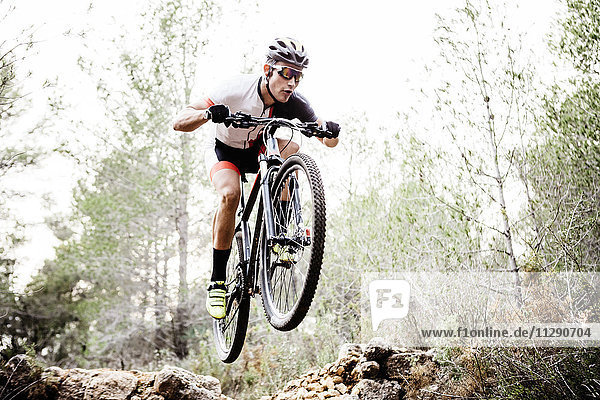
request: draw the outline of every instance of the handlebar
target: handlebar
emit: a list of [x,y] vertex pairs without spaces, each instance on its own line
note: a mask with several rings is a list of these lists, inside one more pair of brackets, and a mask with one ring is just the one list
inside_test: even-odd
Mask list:
[[232,126],[235,128],[248,128],[260,126],[265,126],[267,132],[274,132],[275,129],[281,127],[287,127],[300,132],[307,137],[330,138],[334,138],[338,136],[320,127],[317,122],[297,122],[283,118],[255,117],[242,112],[237,112],[227,117],[223,123],[227,126]]

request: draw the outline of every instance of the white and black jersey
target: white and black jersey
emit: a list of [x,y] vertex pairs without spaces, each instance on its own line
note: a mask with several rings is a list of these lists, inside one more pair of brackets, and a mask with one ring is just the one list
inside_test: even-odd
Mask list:
[[[303,122],[313,122],[317,120],[317,116],[307,100],[302,95],[295,91],[286,103],[279,103],[267,108],[261,94],[260,87],[263,77],[262,75],[240,75],[223,82],[210,92],[207,101],[209,105],[220,104],[228,105],[231,113],[240,111],[258,117],[277,117],[289,119],[298,119]],[[232,148],[245,149],[251,147],[260,135],[260,130],[256,128],[239,128],[227,127],[223,124],[215,124],[215,138]]]

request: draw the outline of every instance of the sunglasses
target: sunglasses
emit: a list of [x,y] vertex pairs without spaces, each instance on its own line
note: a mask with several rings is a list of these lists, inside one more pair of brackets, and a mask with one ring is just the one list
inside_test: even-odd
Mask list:
[[277,71],[279,75],[288,80],[294,78],[297,84],[301,80],[303,76],[303,72],[297,70],[290,67],[280,65],[276,65],[271,67]]

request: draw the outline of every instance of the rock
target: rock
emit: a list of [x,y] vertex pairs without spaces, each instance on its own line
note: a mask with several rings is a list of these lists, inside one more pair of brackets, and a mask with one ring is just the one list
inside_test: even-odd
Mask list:
[[62,379],[66,376],[66,371],[61,368],[56,367],[52,366],[52,367],[47,368],[44,370],[43,377],[47,379]]
[[6,363],[0,371],[0,382],[4,384],[2,390],[2,398],[18,400],[28,399],[77,400],[169,400],[173,399],[188,400],[227,400],[226,396],[222,395],[219,381],[214,377],[199,376],[180,368],[166,367],[159,372],[119,371],[104,369],[87,370],[83,369],[65,369],[51,367],[44,370],[35,365],[33,361],[24,356],[19,356]]
[[332,377],[330,376],[328,376],[324,381],[324,385],[330,390],[334,389],[335,385],[335,382],[334,382]]
[[325,390],[326,388],[325,386],[318,382],[313,382],[315,383],[311,383],[307,386],[307,390],[313,392],[321,392]]
[[359,357],[348,357],[338,360],[336,374],[340,376],[343,376],[347,374],[350,374],[358,363],[360,359]]
[[358,368],[358,379],[364,379],[375,378],[378,376],[380,368],[378,363],[374,361],[366,361],[361,363],[355,368]]
[[79,400],[84,399],[86,388],[90,378],[90,376],[85,370],[76,368],[77,369],[66,370],[60,375],[59,382],[59,398],[72,399],[77,399]]
[[334,362],[326,365],[319,369],[309,371],[298,378],[289,382],[282,390],[274,394],[272,400],[307,400],[311,399],[340,400],[385,400],[389,399],[398,400],[408,394],[414,398],[419,398],[419,391],[434,381],[437,367],[432,358],[432,352],[427,352],[394,348],[388,345],[381,339],[374,339],[366,345],[344,344],[341,348],[339,354],[340,358]]
[[369,342],[365,348],[363,353],[363,357],[368,361],[373,361],[380,362],[391,355],[393,351],[392,347],[386,343],[383,339],[379,338],[374,338]]
[[108,370],[99,372],[88,380],[85,388],[83,400],[90,400],[101,399],[112,400],[128,400],[135,389],[137,385],[137,380],[133,373],[124,371],[110,371]]
[[339,383],[335,385],[335,390],[336,390],[342,394],[346,394],[348,391],[348,389],[346,385],[342,383]]
[[393,379],[401,379],[406,376],[410,373],[411,365],[411,359],[409,355],[408,357],[404,354],[393,354],[384,361],[383,367],[386,377]]
[[361,356],[363,350],[362,349],[361,345],[357,344],[350,343],[346,343],[341,346],[341,347],[338,354],[338,359],[341,359],[355,357],[357,358]]
[[216,378],[207,376],[199,376],[192,373],[181,368],[169,366],[165,366],[156,376],[154,383],[154,390],[159,394],[165,397],[165,400],[205,400],[219,399],[221,394],[220,383]]
[[369,379],[378,377],[380,369],[380,367],[378,363],[374,361],[364,361],[356,365],[350,376],[352,380],[358,381],[362,379]]
[[363,379],[357,383],[353,389],[351,394],[358,397],[361,400],[400,400],[404,395],[404,391],[398,382],[387,380],[379,380],[379,381],[368,379]]

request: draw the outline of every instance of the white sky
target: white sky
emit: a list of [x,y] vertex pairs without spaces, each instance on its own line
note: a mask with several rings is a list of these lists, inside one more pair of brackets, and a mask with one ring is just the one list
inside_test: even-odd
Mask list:
[[[206,50],[207,54],[201,59],[195,95],[199,95],[212,81],[240,72],[242,53],[258,53],[257,60],[262,61],[266,44],[275,36],[293,36],[303,41],[311,56],[311,63],[300,89],[310,100],[317,113],[326,119],[336,120],[349,113],[365,111],[380,121],[385,121],[411,104],[412,96],[410,90],[429,84],[424,69],[437,52],[433,42],[433,31],[436,25],[435,13],[446,14],[452,9],[464,4],[464,0],[372,0],[368,2],[333,0],[307,0],[294,3],[271,0],[252,1],[216,0],[224,12],[212,34],[213,38]],[[37,55],[27,62],[34,74],[30,82],[37,84],[45,79],[56,77],[68,100],[79,104],[74,117],[93,121],[103,117],[94,115],[92,82],[84,83],[75,62],[81,51],[81,41],[62,34],[68,31],[75,32],[92,27],[100,36],[109,37],[118,33],[122,26],[135,27],[139,21],[137,13],[147,2],[130,0],[96,0],[93,12],[88,13],[88,0],[17,0],[17,9],[9,23],[0,28],[0,36],[16,34],[16,26],[36,25],[36,38],[41,41]],[[54,162],[10,183],[18,187],[37,188],[40,193],[50,192],[59,205],[58,209],[66,209],[70,201],[74,172],[69,170],[67,165]],[[545,48],[544,37],[551,28],[551,21],[558,7],[555,0],[528,0],[521,3],[513,18],[532,43],[539,43],[540,50]],[[56,241],[42,226],[38,226],[29,245],[24,247],[19,254],[25,261],[20,267],[23,275],[41,266],[45,258],[52,257]],[[21,205],[30,222],[40,222],[48,212],[35,199]],[[47,95],[36,90],[31,96],[43,102]],[[510,4],[517,4],[519,0],[510,0]]]

